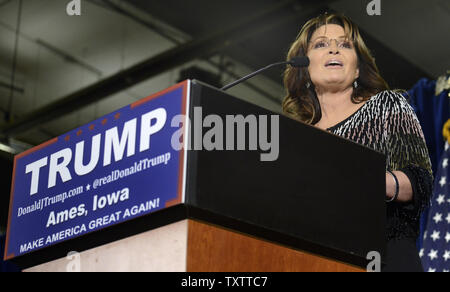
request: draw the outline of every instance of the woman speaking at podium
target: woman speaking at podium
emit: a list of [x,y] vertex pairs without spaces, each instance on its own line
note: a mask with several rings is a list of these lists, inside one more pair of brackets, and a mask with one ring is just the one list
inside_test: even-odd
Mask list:
[[416,115],[404,97],[398,93],[390,90],[387,84],[380,75],[374,60],[364,42],[356,25],[347,17],[334,14],[324,14],[307,22],[290,48],[287,59],[299,56],[308,56],[310,60],[310,67],[301,69],[290,67],[285,70],[284,83],[287,93],[283,106],[284,112],[294,118],[373,149],[385,154],[387,158],[386,183],[387,223],[387,253],[385,271],[423,271],[415,243],[419,233],[419,224],[421,212],[428,206],[432,191],[432,174],[431,165],[423,133]]

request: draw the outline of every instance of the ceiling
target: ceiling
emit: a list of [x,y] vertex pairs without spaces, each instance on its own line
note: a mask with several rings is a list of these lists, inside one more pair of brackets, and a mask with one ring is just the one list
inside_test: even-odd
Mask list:
[[[82,0],[82,16],[68,16],[65,11],[68,0],[25,0],[19,10],[19,0],[0,0],[0,119],[0,132],[4,143],[17,148],[39,144],[177,82],[181,70],[195,65],[222,77],[222,83],[226,83],[268,64],[282,60],[302,25],[309,19],[325,11],[345,13],[359,25],[366,43],[375,56],[379,68],[391,87],[409,89],[422,77],[434,79],[450,68],[449,48],[450,6],[448,0],[401,0],[393,1],[381,0],[381,16],[369,16],[366,11],[369,0],[310,1],[306,0],[226,0],[193,0],[189,1],[173,0],[158,1],[138,0]],[[249,82],[230,90],[232,94],[278,112],[283,95],[281,83],[282,68],[272,70]],[[13,80],[14,88],[9,88]]]

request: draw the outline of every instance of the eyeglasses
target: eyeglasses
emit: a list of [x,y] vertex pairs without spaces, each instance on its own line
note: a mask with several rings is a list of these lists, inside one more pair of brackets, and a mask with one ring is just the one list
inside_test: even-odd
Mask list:
[[327,48],[331,46],[331,41],[335,39],[337,47],[341,49],[352,49],[353,45],[352,41],[351,41],[346,38],[331,39],[324,37],[322,37],[318,39],[311,45],[312,50],[313,49],[322,49]]

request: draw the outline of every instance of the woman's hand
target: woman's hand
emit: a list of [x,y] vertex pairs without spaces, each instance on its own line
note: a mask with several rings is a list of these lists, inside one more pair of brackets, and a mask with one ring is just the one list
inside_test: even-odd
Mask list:
[[[408,177],[403,172],[399,171],[393,171],[397,178],[399,183],[399,192],[397,202],[402,202],[404,203],[412,201],[413,197],[413,192],[411,184]],[[390,173],[386,172],[386,196],[389,198],[393,198],[395,194],[396,188],[396,183],[393,177]]]

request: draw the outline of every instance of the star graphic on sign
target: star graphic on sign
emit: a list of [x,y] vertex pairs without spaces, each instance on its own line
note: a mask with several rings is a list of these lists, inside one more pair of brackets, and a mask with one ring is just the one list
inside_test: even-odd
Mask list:
[[445,251],[445,253],[443,257],[446,263],[450,258],[450,251]]
[[445,195],[439,195],[437,200],[436,200],[438,203],[440,205],[444,203],[445,203]]
[[450,270],[445,270],[444,268],[443,273],[450,273]]
[[86,187],[86,190],[89,191],[91,186],[90,185],[89,183]]
[[448,244],[450,241],[450,233],[447,232],[446,235],[445,239]]
[[428,273],[435,273],[436,271],[437,270],[430,267],[428,270]]
[[70,139],[70,135],[68,135],[65,137],[65,141],[69,141]]
[[89,126],[89,130],[91,131],[94,130],[95,126],[94,124],[93,124]]
[[116,113],[114,116],[115,120],[118,120],[119,119],[121,114],[120,113]]
[[433,242],[434,242],[440,239],[440,232],[436,231],[434,231],[432,235],[431,236],[432,240],[433,238]]
[[448,213],[448,215],[445,220],[446,220],[449,225],[450,223],[450,213]]
[[448,166],[448,159],[447,158],[443,160],[443,162],[442,167],[445,168]]
[[432,249],[430,253],[429,252],[428,256],[431,260],[432,262],[433,260],[438,258],[438,252],[439,251],[435,250]]
[[449,148],[449,143],[446,143],[445,146],[445,150],[446,152]]
[[421,249],[419,253],[420,258],[423,258],[424,254],[424,249]]
[[442,187],[444,187],[446,183],[446,177],[444,176],[442,177],[441,178],[441,179],[439,183],[441,186]]
[[108,120],[106,118],[102,120],[101,123],[103,125],[105,125],[106,124]]
[[78,136],[80,136],[83,132],[81,129],[75,134]]
[[437,212],[433,219],[435,222],[437,224],[441,222],[442,222],[442,214],[438,213]]
[[423,240],[426,240],[427,239],[427,235],[428,233],[426,230],[424,233]]

